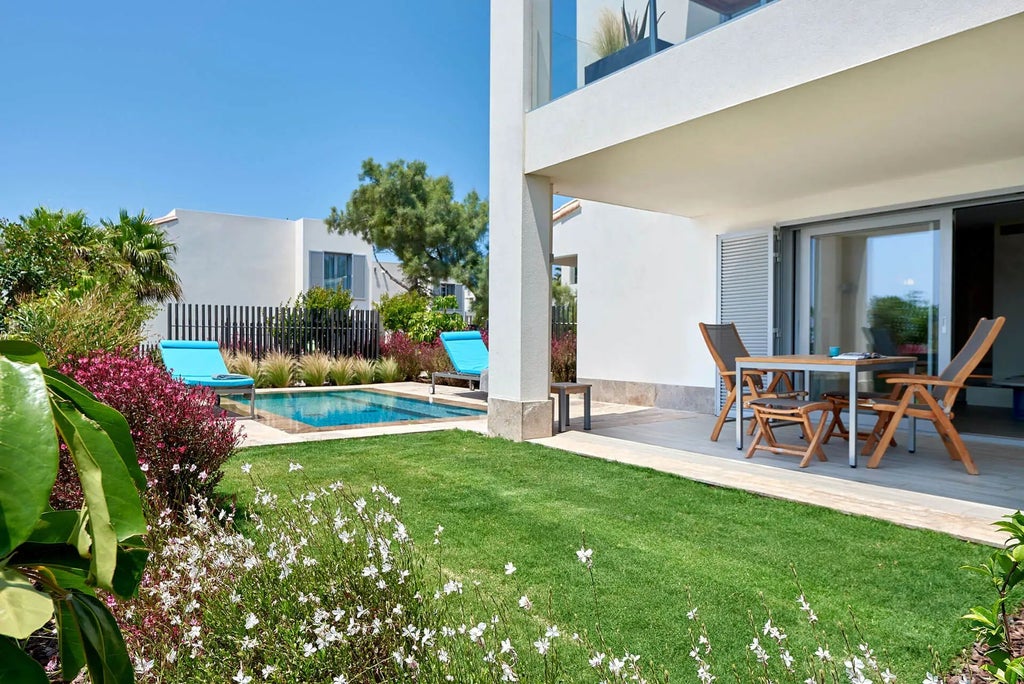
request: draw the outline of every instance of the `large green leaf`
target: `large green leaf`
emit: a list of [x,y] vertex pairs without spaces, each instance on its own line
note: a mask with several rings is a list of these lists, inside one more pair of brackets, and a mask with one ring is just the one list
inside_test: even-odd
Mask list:
[[58,448],[47,390],[41,369],[36,365],[26,365],[0,356],[0,557],[6,556],[29,536],[41,514],[47,509],[50,492],[56,479],[58,464]]
[[78,510],[62,510],[60,511],[48,511],[41,515],[27,541],[35,543],[52,544],[66,544],[74,530],[78,519]]
[[86,664],[86,658],[82,636],[68,601],[58,601],[56,613],[59,648],[63,679],[67,681],[74,681]]
[[18,340],[0,340],[0,355],[4,356],[12,360],[31,365],[36,363],[45,369],[48,365],[48,361],[43,351],[36,345],[30,342]]
[[[55,574],[59,571],[75,573],[87,578],[90,567],[90,559],[81,557],[74,548],[66,544],[36,544],[29,541],[22,545],[8,558],[8,567],[38,568],[42,567],[47,571]],[[67,585],[61,584],[65,589],[75,585]]]
[[64,628],[75,627],[80,635],[91,681],[95,684],[131,684],[134,680],[134,670],[122,637],[114,618],[103,604],[97,598],[72,590],[63,601],[70,609],[70,617],[73,622],[65,623]]
[[34,659],[22,650],[14,640],[4,637],[0,637],[0,682],[16,682],[20,684],[49,684],[44,669]]
[[130,427],[123,415],[111,407],[95,399],[91,392],[70,378],[50,369],[44,369],[44,375],[51,390],[58,395],[72,402],[84,415],[98,423],[110,438],[129,473],[140,491],[146,489],[146,478],[139,466],[135,446],[130,433]]
[[[98,426],[88,421],[64,400],[53,400],[54,416],[57,427],[68,446],[77,471],[85,500],[83,508],[88,507],[88,524],[91,541],[90,554],[90,580],[100,587],[112,590],[112,580],[116,563],[117,538],[108,507],[108,498],[104,488],[103,472],[97,457],[109,463],[113,447]],[[134,492],[134,488],[126,476],[121,480],[128,480],[128,487]],[[116,471],[111,479],[117,481]]]
[[149,550],[140,544],[131,546],[125,543],[118,547],[117,563],[113,580],[114,593],[123,598],[131,598],[135,595],[140,584],[149,555]]
[[18,639],[25,639],[42,626],[53,616],[53,602],[50,596],[35,589],[32,582],[19,572],[10,568],[2,568],[0,572],[0,634]]

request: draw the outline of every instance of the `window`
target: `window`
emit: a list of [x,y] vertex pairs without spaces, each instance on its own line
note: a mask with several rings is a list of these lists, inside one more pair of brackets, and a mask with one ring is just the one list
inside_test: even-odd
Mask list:
[[352,254],[347,254],[324,252],[323,257],[323,286],[331,290],[341,288],[352,292]]
[[448,296],[457,297],[457,289],[458,285],[453,283],[441,283],[435,290],[437,296]]

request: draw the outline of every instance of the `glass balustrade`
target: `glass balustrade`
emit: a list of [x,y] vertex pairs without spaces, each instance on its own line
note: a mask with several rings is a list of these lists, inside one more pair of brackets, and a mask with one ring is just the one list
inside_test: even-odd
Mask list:
[[533,0],[533,42],[535,73],[533,98],[535,106],[539,106],[618,71],[776,0]]

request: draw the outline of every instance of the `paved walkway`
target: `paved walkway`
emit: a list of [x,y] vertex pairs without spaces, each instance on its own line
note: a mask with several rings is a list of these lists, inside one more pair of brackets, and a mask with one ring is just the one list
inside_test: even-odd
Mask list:
[[[587,456],[654,469],[712,485],[733,488],[885,520],[908,527],[930,529],[975,542],[999,546],[1006,537],[994,529],[991,523],[1018,508],[1017,492],[1024,491],[1024,468],[1016,468],[1024,459],[1024,448],[1014,445],[969,443],[983,474],[975,477],[967,474],[959,463],[950,461],[933,436],[920,436],[918,453],[911,455],[894,451],[876,471],[845,466],[845,442],[828,445],[830,461],[799,470],[794,459],[767,455],[748,460],[735,450],[729,425],[718,444],[707,440],[713,419],[700,414],[594,402],[593,431],[582,432],[582,398],[574,397],[570,413],[575,417],[571,430],[534,442]],[[453,429],[465,429],[487,434],[484,417],[440,423],[359,428],[291,435],[254,421],[239,421],[246,433],[244,446]],[[439,387],[437,393],[469,405],[485,406],[485,395],[455,387]],[[426,398],[430,387],[415,383],[390,384],[388,389]]]

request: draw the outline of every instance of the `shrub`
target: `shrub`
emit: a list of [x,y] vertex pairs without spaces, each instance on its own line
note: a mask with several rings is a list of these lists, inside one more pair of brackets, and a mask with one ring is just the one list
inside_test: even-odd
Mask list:
[[422,343],[415,342],[405,333],[400,330],[387,334],[381,345],[381,355],[394,360],[400,369],[402,376],[402,380],[418,378],[423,368],[421,354]]
[[356,379],[353,367],[353,359],[346,357],[338,357],[332,362],[330,370],[330,378],[336,385],[341,386],[355,384]]
[[[148,495],[154,505],[180,511],[195,496],[211,497],[222,475],[220,468],[241,440],[232,421],[217,418],[215,414],[216,394],[205,388],[185,385],[173,379],[166,370],[143,358],[97,352],[63,365],[60,369],[94,393],[99,400],[108,404],[123,414],[129,425],[139,462],[150,484]],[[82,499],[78,480],[74,475],[68,455],[64,452],[52,502],[57,509],[76,508]]]
[[410,291],[405,293],[392,296],[386,294],[381,296],[380,300],[375,306],[379,313],[382,326],[386,331],[408,331],[413,314],[427,310],[429,301],[425,295],[415,291]]
[[439,339],[435,339],[432,343],[423,343],[420,347],[420,360],[423,371],[429,376],[433,373],[453,370],[449,357]]
[[376,373],[376,369],[373,361],[360,357],[358,357],[352,360],[352,369],[358,384],[370,384],[374,382]]
[[569,333],[558,338],[552,338],[551,371],[555,382],[576,382],[576,334]]
[[272,352],[263,359],[260,365],[260,387],[284,388],[291,386],[295,375],[296,365],[292,356],[282,352]]
[[243,351],[238,351],[229,355],[226,364],[230,372],[245,375],[258,380],[260,373],[259,363],[249,354]]
[[428,309],[413,313],[405,330],[413,340],[423,342],[432,341],[442,332],[464,330],[466,326],[464,318],[460,313],[447,311],[457,306],[457,299],[452,296],[444,296],[435,298]]
[[339,310],[346,311],[351,308],[353,301],[351,292],[341,287],[334,289],[328,289],[321,286],[315,286],[300,294],[296,299],[295,307],[317,310]]
[[318,387],[322,386],[326,383],[331,371],[332,360],[330,356],[321,352],[317,352],[302,356],[299,361],[298,368],[299,376],[306,386],[313,387]]
[[151,316],[154,307],[139,304],[132,293],[99,286],[76,298],[62,292],[53,292],[49,296],[24,303],[15,310],[9,321],[10,336],[36,343],[54,364],[97,351],[134,350],[143,342],[142,326]]
[[[48,361],[36,345],[4,340],[0,344],[0,375],[3,379],[4,400],[0,418],[0,459],[5,469],[0,484],[0,554],[3,558],[0,586],[0,670],[4,682],[78,681],[82,670],[87,667],[90,682],[131,681],[131,663],[120,631],[106,604],[95,596],[98,589],[129,599],[141,582],[148,554],[141,540],[147,529],[140,496],[147,482],[138,464],[126,420],[67,377],[46,367]],[[70,476],[85,483],[85,503],[76,511],[53,511],[48,504],[58,471],[62,442],[72,464]],[[63,661],[49,672],[22,648],[40,656],[39,641],[56,641]]]
[[387,357],[379,358],[375,363],[376,377],[378,381],[387,383],[394,382],[400,382],[406,378],[398,363],[395,359]]

